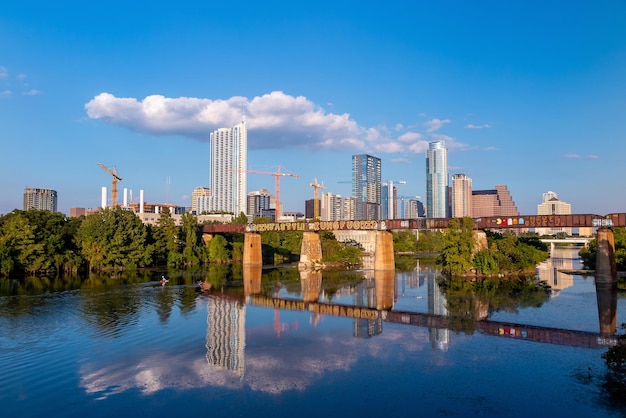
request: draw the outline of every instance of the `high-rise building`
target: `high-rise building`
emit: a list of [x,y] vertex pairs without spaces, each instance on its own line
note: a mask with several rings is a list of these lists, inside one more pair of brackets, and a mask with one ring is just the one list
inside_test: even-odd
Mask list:
[[464,174],[454,174],[452,178],[451,199],[452,217],[470,217],[472,213],[471,206],[472,208],[472,179]]
[[381,186],[381,219],[398,219],[398,188],[391,182],[384,182]]
[[520,216],[519,212],[510,194],[506,185],[496,185],[495,189],[485,190],[472,190],[472,207],[471,216],[475,218],[480,217],[503,216]]
[[425,217],[425,213],[424,206],[422,202],[416,199],[410,199],[405,201],[403,199],[402,203],[403,211],[402,218],[407,219],[413,219],[423,217]]
[[248,193],[247,198],[247,214],[252,215],[253,219],[259,217],[264,216],[270,208],[271,195],[268,189],[262,189]]
[[209,211],[219,211],[230,212],[237,216],[242,212],[246,213],[247,173],[247,127],[245,120],[232,128],[221,128],[210,133],[210,185],[211,195],[209,199]]
[[449,203],[448,194],[449,190],[448,183],[448,174],[447,151],[444,141],[434,141],[429,143],[429,147],[426,153],[426,214],[428,218],[447,218],[449,215]]
[[205,187],[196,187],[192,193],[192,200],[191,209],[192,213],[197,215],[201,213],[198,209],[199,204],[199,198],[202,197],[210,197],[210,189]]
[[353,196],[356,200],[356,220],[379,220],[381,213],[381,162],[380,158],[365,154],[361,154],[352,156],[352,190]]
[[[543,202],[537,205],[537,215],[566,215],[571,214],[571,204],[559,200],[556,193],[549,190],[548,192],[543,194]],[[536,228],[534,231],[541,235],[554,235],[561,232],[571,235],[572,233],[572,228],[558,227],[552,228]]]
[[354,197],[343,197],[340,195],[335,195],[331,193],[323,193],[321,199],[321,204],[320,217],[322,221],[354,220],[356,211],[355,212],[356,200]]
[[57,212],[57,193],[55,190],[40,188],[25,188],[23,198],[23,209],[26,211],[30,209],[43,210],[47,210],[53,212]]

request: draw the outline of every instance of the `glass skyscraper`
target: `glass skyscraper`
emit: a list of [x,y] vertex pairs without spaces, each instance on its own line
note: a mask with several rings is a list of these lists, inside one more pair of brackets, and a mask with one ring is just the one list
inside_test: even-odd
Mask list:
[[220,128],[210,134],[210,188],[209,211],[219,211],[230,212],[237,216],[242,212],[246,213],[247,173],[247,128],[245,120],[232,128]]
[[353,196],[356,200],[356,220],[379,220],[381,212],[381,162],[380,158],[365,154],[361,154],[352,156],[352,188]]
[[426,213],[428,218],[445,218],[449,217],[449,200],[448,196],[449,192],[448,177],[447,151],[444,141],[435,141],[429,143],[429,147],[426,153]]

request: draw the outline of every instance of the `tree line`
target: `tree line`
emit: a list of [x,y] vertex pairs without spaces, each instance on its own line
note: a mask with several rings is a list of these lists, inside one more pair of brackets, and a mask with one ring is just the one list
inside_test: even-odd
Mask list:
[[[161,212],[155,225],[144,224],[133,212],[114,207],[76,218],[70,218],[61,213],[42,210],[15,210],[0,217],[0,277],[15,274],[75,274],[80,272],[164,266],[187,267],[211,263],[225,263],[242,261],[244,234],[238,233],[216,235],[205,241],[202,232],[202,225],[192,213],[182,215],[180,225],[176,225],[169,211]],[[302,232],[293,231],[286,233],[262,233],[263,262],[271,264],[298,260],[302,239]],[[357,243],[338,243],[332,234],[325,234],[322,238],[322,249],[325,260],[357,265],[363,250]],[[233,219],[232,223],[248,223],[247,217],[243,213]],[[260,218],[254,222],[269,222],[269,219]]]

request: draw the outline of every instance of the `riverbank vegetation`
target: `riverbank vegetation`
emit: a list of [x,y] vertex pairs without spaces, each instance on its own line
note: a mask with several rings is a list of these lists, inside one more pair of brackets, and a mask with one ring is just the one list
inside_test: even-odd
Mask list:
[[536,236],[518,236],[510,231],[502,233],[486,231],[486,241],[481,245],[477,240],[474,233],[474,222],[470,217],[452,219],[442,236],[442,247],[437,258],[437,262],[444,274],[453,275],[476,276],[529,275],[534,276],[536,272],[536,266],[550,256],[547,247]]
[[[244,235],[240,233],[216,234],[209,239],[202,234],[202,226],[192,214],[183,214],[180,225],[176,225],[168,210],[161,212],[155,225],[144,224],[133,212],[116,207],[104,209],[96,213],[77,218],[68,218],[63,213],[37,210],[23,211],[19,210],[0,216],[0,276],[19,274],[29,276],[37,274],[74,274],[88,271],[92,272],[163,266],[182,268],[211,264],[238,262],[242,260]],[[266,265],[298,261],[303,233],[296,231],[279,233],[261,233],[263,261]],[[330,233],[322,233],[321,238],[323,258],[329,262],[349,266],[358,266],[363,250],[356,242],[341,243]],[[248,218],[240,215],[232,223],[246,223]],[[268,222],[261,219],[255,222]]]

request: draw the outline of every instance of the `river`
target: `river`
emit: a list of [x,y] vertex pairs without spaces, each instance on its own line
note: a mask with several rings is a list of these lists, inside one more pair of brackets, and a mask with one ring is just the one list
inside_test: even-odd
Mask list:
[[[506,288],[471,290],[459,283],[442,285],[432,260],[413,260],[401,271],[392,272],[390,280],[371,271],[301,276],[294,267],[255,271],[166,272],[169,282],[162,286],[158,281],[162,273],[156,271],[137,276],[121,275],[64,282],[43,279],[3,282],[0,287],[0,401],[3,417],[207,416],[212,417],[334,417],[345,416],[434,417],[438,416],[521,417],[535,416],[606,417],[624,416],[625,410],[610,403],[601,389],[606,369],[601,356],[614,339],[599,334],[601,327],[593,277],[561,273],[557,270],[581,268],[575,250],[558,250],[537,272],[551,288]],[[616,324],[626,322],[626,299],[618,294]],[[211,282],[211,289],[200,293],[195,281]]]

